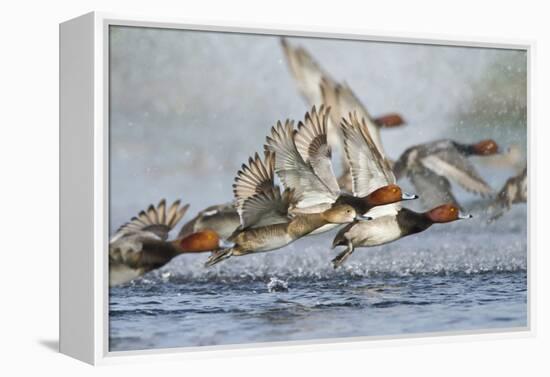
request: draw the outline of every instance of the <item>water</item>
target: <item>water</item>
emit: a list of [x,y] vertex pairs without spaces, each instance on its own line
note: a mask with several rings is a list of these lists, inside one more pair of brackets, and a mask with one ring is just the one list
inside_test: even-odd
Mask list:
[[484,330],[527,326],[527,272],[525,208],[515,207],[497,223],[488,226],[476,219],[453,224],[434,226],[422,234],[409,237],[388,245],[367,249],[358,249],[341,270],[334,271],[328,262],[336,254],[328,248],[332,233],[301,240],[281,250],[259,255],[232,258],[210,269],[201,267],[207,255],[180,256],[164,267],[124,286],[111,289],[110,316],[110,351],[193,346],[336,338],[375,335],[396,335],[445,331]]

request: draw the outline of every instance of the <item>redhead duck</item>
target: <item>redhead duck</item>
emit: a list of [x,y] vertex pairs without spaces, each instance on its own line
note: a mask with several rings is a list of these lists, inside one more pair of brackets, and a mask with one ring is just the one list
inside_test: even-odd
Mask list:
[[238,211],[241,221],[241,227],[227,240],[234,245],[225,249],[214,251],[205,264],[208,267],[232,256],[240,256],[252,253],[265,252],[281,248],[329,223],[340,224],[350,223],[357,218],[367,219],[362,216],[357,216],[356,212],[350,205],[338,205],[317,213],[291,215],[288,210],[296,200],[296,193],[288,189],[281,193],[278,187],[274,185],[275,154],[266,150],[264,162],[257,153],[254,158],[249,159],[248,165],[243,165],[235,180],[234,191]]
[[471,144],[466,144],[446,139],[410,147],[400,156],[393,166],[394,173],[399,178],[406,175],[410,180],[421,197],[424,204],[429,207],[445,203],[452,203],[459,205],[452,192],[450,180],[454,181],[468,191],[483,196],[492,194],[493,190],[481,177],[467,158],[471,156],[491,156],[498,153],[499,147],[495,140],[484,140]]
[[324,70],[304,48],[291,46],[284,37],[281,41],[284,53],[290,70],[298,86],[300,92],[309,106],[324,104],[334,109],[328,128],[328,143],[334,148],[340,148],[342,142],[339,128],[340,120],[350,112],[357,111],[365,119],[373,140],[380,150],[383,151],[379,134],[379,128],[393,128],[406,123],[400,114],[394,113],[386,114],[377,118],[371,117],[364,106],[348,86],[344,83],[338,83]]
[[[300,213],[317,212],[335,205],[345,204],[350,205],[361,215],[366,214],[371,208],[397,202],[403,200],[415,199],[416,196],[402,192],[393,179],[371,180],[367,172],[365,177],[358,177],[361,183],[367,182],[360,192],[354,191],[353,195],[340,190],[332,169],[331,158],[331,149],[327,141],[327,126],[330,109],[321,105],[318,112],[314,106],[310,112],[306,113],[304,122],[300,122],[296,131],[293,126],[293,122],[288,121],[283,125],[280,121],[271,131],[271,136],[267,136],[265,150],[275,153],[275,170],[285,188],[293,190],[299,199],[291,211],[295,214]],[[388,163],[378,152],[370,138],[372,148],[355,153],[350,161],[355,164],[355,158],[361,159],[361,163],[375,166]],[[315,234],[335,227],[337,225],[331,224],[317,230]]]
[[[398,239],[406,235],[427,229],[429,223],[451,221],[451,213],[457,218],[462,217],[457,208],[450,206],[438,208],[426,214],[419,214],[402,207],[400,203],[396,202],[391,204],[374,208],[367,214],[373,218],[368,222],[356,221],[343,228],[337,235],[333,243],[333,248],[340,245],[346,245],[347,249],[336,257],[332,262],[335,268],[341,265],[353,252],[356,246],[372,246],[384,244]],[[341,125],[344,137],[344,142],[346,157],[350,166],[354,194],[359,197],[381,185],[394,185],[396,180],[393,172],[389,164],[373,142],[364,120],[360,123],[355,113],[349,115],[349,119],[343,119]],[[386,201],[385,196],[391,196],[391,192],[382,192],[380,201]],[[450,217],[445,217],[446,213]]]
[[432,225],[436,223],[446,223],[462,219],[471,218],[471,215],[463,214],[456,205],[449,203],[434,208],[429,211],[421,213],[415,212],[406,208],[399,208],[396,214],[392,216],[386,215],[372,220],[368,222],[361,221],[352,223],[341,229],[334,239],[332,247],[343,246],[348,247],[336,257],[332,261],[334,267],[336,268],[342,265],[345,261],[353,252],[356,247],[371,247],[389,243],[409,235],[421,232],[427,229]]
[[240,220],[236,209],[234,203],[228,203],[224,204],[211,206],[201,211],[192,219],[185,224],[181,229],[177,237],[183,237],[202,230],[208,229],[216,231],[221,238],[225,239],[232,235],[235,230],[240,226]]
[[155,208],[152,204],[146,211],[142,211],[129,222],[120,227],[110,241],[109,248],[109,285],[113,286],[130,281],[150,271],[161,267],[179,254],[211,251],[226,245],[220,238],[217,233],[211,230],[206,230],[168,241],[168,234],[184,215],[189,206],[180,206],[180,201],[175,201],[167,211],[164,198]]
[[527,202],[527,167],[525,167],[519,175],[509,178],[497,195],[495,201],[491,204],[490,209],[493,213],[489,221],[494,221],[503,215],[508,210],[509,210],[512,204],[524,203]]

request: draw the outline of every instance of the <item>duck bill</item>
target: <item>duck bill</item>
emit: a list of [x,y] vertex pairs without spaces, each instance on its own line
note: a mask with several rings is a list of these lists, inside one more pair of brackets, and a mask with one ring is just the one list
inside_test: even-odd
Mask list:
[[372,220],[372,217],[364,215],[357,215],[355,219],[359,221],[367,221]]
[[474,217],[470,214],[466,214],[460,211],[459,211],[458,215],[458,219],[469,219]]
[[404,192],[402,195],[402,200],[411,200],[418,199],[419,197],[418,195],[414,194],[412,194]]

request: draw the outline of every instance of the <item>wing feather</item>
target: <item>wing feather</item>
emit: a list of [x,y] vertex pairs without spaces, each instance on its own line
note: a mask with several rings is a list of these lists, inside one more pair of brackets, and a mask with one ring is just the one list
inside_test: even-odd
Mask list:
[[322,104],[322,98],[319,86],[322,78],[328,76],[314,59],[304,48],[291,46],[285,38],[281,38],[281,43],[289,69],[297,84],[300,93],[310,106]]
[[296,132],[291,121],[287,120],[284,125],[279,121],[271,130],[271,135],[266,138],[265,150],[275,154],[275,171],[281,181],[286,189],[293,190],[297,201],[296,206],[302,208],[317,205],[321,203],[333,203],[337,196],[323,181],[315,172],[310,164],[306,162],[296,148],[294,136]]
[[331,148],[327,142],[327,124],[329,117],[330,109],[321,105],[318,112],[314,106],[310,112],[306,113],[304,122],[299,122],[297,131],[294,137],[296,148],[305,162],[310,164],[313,170],[330,191],[336,196],[339,194],[339,186],[332,167],[331,156],[332,158]]
[[146,211],[141,211],[137,217],[133,217],[129,222],[122,225],[116,232],[110,241],[112,242],[131,235],[140,235],[146,238],[165,240],[168,238],[168,234],[184,215],[190,205],[180,206],[180,200],[175,201],[170,208],[171,216],[166,217],[164,214],[166,203],[165,199],[162,199],[157,206],[150,205]]
[[384,151],[380,136],[379,127],[375,122],[365,107],[352,91],[347,84],[337,84],[330,80],[322,80],[321,84],[321,88],[324,104],[332,109],[331,114],[331,119],[334,125],[340,124],[341,120],[351,113],[356,113],[368,129],[372,140],[380,152],[384,155]]
[[284,200],[280,193],[279,188],[275,186],[274,179],[275,155],[271,152],[266,151],[263,162],[257,152],[253,158],[249,158],[248,165],[243,164],[235,179],[235,184],[233,185],[237,211],[239,215],[242,228],[256,227],[275,223],[288,222],[288,209],[289,203]]
[[421,159],[421,164],[435,173],[441,176],[451,179],[468,191],[484,196],[493,193],[492,189],[479,175],[471,163],[466,158],[453,148],[436,154],[429,155]]
[[425,209],[430,209],[442,204],[449,203],[453,203],[460,207],[458,202],[452,192],[451,186],[449,181],[446,177],[438,175],[429,169],[417,165],[414,168],[407,172],[407,176],[415,188],[415,191],[420,193],[420,200],[425,207]]
[[380,187],[390,184],[395,184],[396,180],[388,161],[377,148],[371,137],[368,129],[364,121],[360,124],[356,113],[350,113],[349,119],[343,118],[341,126],[344,137],[344,148],[347,161],[350,167],[350,171],[352,178],[353,195],[362,197],[369,194]]

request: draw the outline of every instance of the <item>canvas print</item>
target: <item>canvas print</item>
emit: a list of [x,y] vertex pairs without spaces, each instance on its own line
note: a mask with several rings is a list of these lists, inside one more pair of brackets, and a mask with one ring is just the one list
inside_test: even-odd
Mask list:
[[528,326],[527,175],[527,56],[525,50],[400,43],[121,26],[109,27],[109,350],[113,351],[305,341],[322,341],[518,329]]

